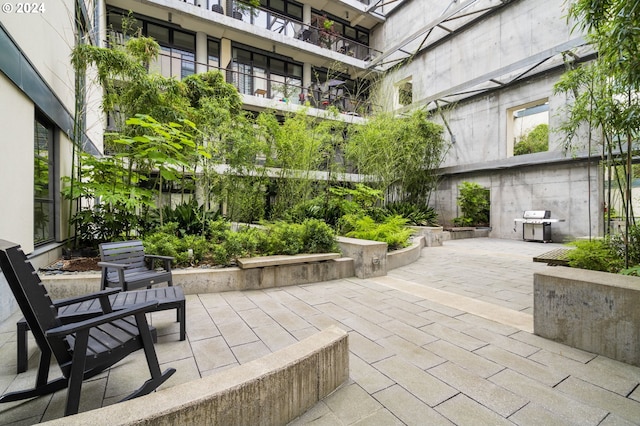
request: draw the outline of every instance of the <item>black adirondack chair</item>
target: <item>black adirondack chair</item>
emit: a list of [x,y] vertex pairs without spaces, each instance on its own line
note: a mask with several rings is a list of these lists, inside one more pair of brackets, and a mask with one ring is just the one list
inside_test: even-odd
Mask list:
[[[0,397],[0,403],[22,400],[52,393],[68,386],[65,416],[77,413],[79,407],[81,388],[83,380],[97,375],[138,349],[144,350],[151,377],[137,390],[122,400],[127,400],[150,393],[167,380],[176,371],[172,367],[161,373],[145,313],[157,306],[157,301],[134,305],[127,309],[112,312],[108,297],[119,290],[112,289],[77,298],[74,302],[99,298],[104,314],[96,317],[65,324],[57,317],[57,310],[32,266],[18,244],[0,240],[0,267],[32,332],[41,351],[41,355],[35,387],[31,389],[8,393]],[[64,376],[48,382],[49,367],[52,354],[55,358]]]
[[[173,286],[172,279],[171,263],[174,257],[145,254],[142,241],[134,240],[132,241],[112,242],[100,244],[99,249],[102,261],[97,264],[102,268],[101,290],[110,287],[120,287],[124,291],[134,290],[143,287],[150,289],[152,285],[167,282],[168,286]],[[156,268],[156,261],[163,266]]]

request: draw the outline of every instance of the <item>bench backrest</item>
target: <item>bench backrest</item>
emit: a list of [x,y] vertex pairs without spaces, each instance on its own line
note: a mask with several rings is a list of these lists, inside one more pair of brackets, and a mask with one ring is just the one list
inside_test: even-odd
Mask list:
[[142,241],[136,240],[131,241],[115,242],[100,244],[99,248],[101,259],[102,261],[127,265],[127,269],[148,269],[145,260],[145,253]]
[[61,325],[61,320],[57,317],[57,312],[43,284],[29,261],[19,245],[5,240],[0,240],[0,267],[29,326],[39,347],[43,348],[50,347],[60,366],[69,365],[71,361],[71,354],[66,339],[60,338],[45,338],[45,331]]

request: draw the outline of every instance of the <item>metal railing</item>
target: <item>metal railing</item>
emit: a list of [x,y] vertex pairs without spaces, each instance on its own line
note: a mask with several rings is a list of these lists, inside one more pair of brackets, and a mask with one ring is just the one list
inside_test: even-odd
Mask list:
[[[156,60],[149,65],[149,70],[160,74],[166,77],[181,79],[200,70],[213,71],[219,71],[225,76],[225,80],[235,86],[240,94],[272,99],[282,102],[306,105],[320,109],[335,107],[342,113],[354,115],[366,115],[369,111],[369,103],[365,98],[349,92],[344,81],[334,79],[321,83],[314,83],[309,87],[303,87],[301,78],[274,74],[265,69],[232,61],[226,68],[211,64],[200,63],[187,56],[178,56],[164,50]],[[178,51],[181,55],[185,52]]]
[[[254,7],[245,12],[233,10],[227,10],[227,15],[250,23],[258,27],[282,34],[289,37],[299,39],[332,51],[366,61],[374,59],[380,52],[354,40],[343,37],[328,29],[306,24],[288,16],[260,7]],[[205,8],[213,13],[223,13],[224,10],[217,0],[174,0],[181,2]],[[366,4],[368,2],[358,0]]]

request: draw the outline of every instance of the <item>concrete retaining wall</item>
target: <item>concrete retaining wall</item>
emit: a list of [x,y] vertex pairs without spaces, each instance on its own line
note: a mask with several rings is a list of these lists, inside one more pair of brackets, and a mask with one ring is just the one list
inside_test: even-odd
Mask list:
[[[260,289],[334,280],[356,276],[362,278],[385,275],[388,270],[409,264],[418,259],[425,244],[425,236],[414,238],[413,246],[387,254],[385,243],[348,238],[340,238],[340,247],[344,255],[351,256],[319,262],[272,266],[244,270],[236,267],[213,269],[178,269],[173,272],[173,284],[182,286],[185,294],[211,293],[229,291]],[[77,274],[40,275],[52,299],[59,299],[78,296],[98,291],[100,287],[100,273]]]
[[534,334],[574,347],[634,365],[640,366],[640,278],[565,267],[549,267],[544,272],[534,273]]
[[[213,293],[226,291],[258,289],[294,285],[352,277],[355,275],[353,258],[340,258],[323,262],[275,266],[245,270],[235,267],[215,269],[189,269],[173,271],[173,283],[183,287],[185,294]],[[73,297],[98,291],[100,287],[100,274],[92,273],[82,274],[42,275],[41,278],[49,292],[51,297],[55,299]]]
[[169,388],[132,400],[44,423],[51,426],[58,425],[151,425],[155,426],[170,425],[284,425],[302,414],[332,392],[348,379],[349,373],[348,333],[336,327],[331,327],[295,344],[251,362],[196,380]]
[[392,252],[387,254],[387,269],[390,270],[413,263],[420,258],[422,249],[426,245],[426,240],[424,236],[414,237],[412,245],[403,249]]
[[353,259],[354,261],[355,276],[359,278],[366,278],[386,275],[387,269],[387,243],[344,237],[338,237],[337,240],[341,251],[343,255]]

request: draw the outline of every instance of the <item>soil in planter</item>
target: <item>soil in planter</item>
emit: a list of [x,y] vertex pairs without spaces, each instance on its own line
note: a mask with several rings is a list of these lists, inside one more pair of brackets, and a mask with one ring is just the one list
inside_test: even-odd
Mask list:
[[100,261],[100,257],[76,257],[68,259],[60,259],[48,266],[40,269],[41,271],[50,273],[77,272],[100,271],[100,267],[96,264]]

